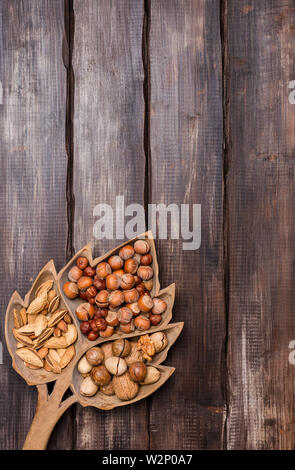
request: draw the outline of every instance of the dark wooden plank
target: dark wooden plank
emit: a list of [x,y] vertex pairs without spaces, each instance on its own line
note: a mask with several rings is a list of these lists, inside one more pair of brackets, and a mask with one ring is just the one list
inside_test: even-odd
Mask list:
[[288,101],[288,84],[294,77],[294,37],[295,1],[267,0],[242,0],[238,2],[229,0],[227,4],[226,53],[227,103],[227,172],[226,205],[228,230],[229,270],[229,333],[228,356],[229,378],[229,413],[227,423],[227,446],[231,449],[293,449],[295,444],[294,366],[288,365],[288,344],[295,336],[294,307],[294,223],[295,175],[294,171],[295,129],[295,109]]
[[[0,254],[3,264],[1,288],[1,340],[5,345],[3,331],[5,310],[11,293],[16,289],[24,296],[38,272],[50,258],[54,258],[58,270],[64,265],[67,231],[65,190],[67,161],[65,150],[65,111],[66,73],[62,59],[62,46],[64,23],[63,3],[58,0],[34,1],[3,0],[0,5],[0,28],[1,63],[0,80],[3,85],[3,102],[0,106],[0,126],[1,184],[0,188],[1,214]],[[34,413],[36,394],[33,387],[29,388],[22,379],[12,370],[10,357],[4,347],[4,364],[0,366],[1,397],[0,402],[0,445],[3,450],[21,448]],[[59,432],[58,446],[68,448],[71,444],[71,429],[67,434]]]
[[[135,203],[144,204],[144,179],[145,160],[143,144],[144,126],[144,108],[143,85],[144,78],[142,56],[143,3],[136,0],[116,1],[90,1],[74,0],[75,30],[73,65],[75,80],[74,145],[74,185],[75,207],[74,246],[76,250],[82,247],[86,242],[91,241],[95,246],[97,257],[120,242],[114,233],[114,239],[96,241],[92,232],[97,217],[93,216],[94,207],[100,203],[110,204],[115,211],[116,196],[124,195],[126,204]],[[76,444],[78,449],[126,449],[146,448],[148,444],[146,401],[132,406],[105,412],[90,408],[84,409],[77,407],[76,426],[77,431]]]
[[211,0],[191,0],[181,1],[151,0],[150,54],[151,70],[151,125],[150,132],[151,154],[151,203],[202,204],[202,244],[199,251],[182,251],[182,240],[158,240],[161,286],[176,282],[176,300],[173,320],[185,322],[185,328],[178,343],[171,350],[166,363],[177,367],[175,375],[152,399],[150,420],[151,449],[218,449],[222,448],[224,415],[224,401],[222,388],[225,329],[223,264],[222,149],[223,136],[222,121],[222,78],[219,1]]

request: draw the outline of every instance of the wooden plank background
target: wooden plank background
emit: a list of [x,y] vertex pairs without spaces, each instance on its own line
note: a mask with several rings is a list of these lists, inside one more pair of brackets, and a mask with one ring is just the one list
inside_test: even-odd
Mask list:
[[[295,79],[292,49],[295,19],[295,0],[283,0],[106,0],[3,0],[0,4],[0,81],[3,88],[3,99],[0,103],[1,209],[0,251],[3,264],[1,290],[1,340],[4,345],[4,313],[11,293],[16,289],[24,295],[42,266],[52,257],[58,270],[72,254],[90,240],[98,256],[121,240],[95,241],[93,236],[94,208],[99,202],[115,206],[116,196],[124,195],[126,203],[198,204],[202,204],[202,246],[198,251],[182,251],[182,240],[157,241],[161,286],[175,282],[177,287],[174,320],[186,322],[183,334],[171,351],[166,363],[177,367],[175,375],[152,397],[129,407],[106,412],[74,406],[68,410],[53,432],[49,445],[51,449],[290,449],[295,447],[294,367],[288,364],[288,343],[295,338],[294,305],[294,214],[295,178],[293,161],[295,113],[288,100],[288,83]],[[4,363],[0,365],[0,449],[21,449],[33,415],[36,399],[35,393],[11,368],[10,358],[4,347]]]

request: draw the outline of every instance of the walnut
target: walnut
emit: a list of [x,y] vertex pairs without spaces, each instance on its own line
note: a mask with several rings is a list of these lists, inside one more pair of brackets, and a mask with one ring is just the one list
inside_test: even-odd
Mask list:
[[142,351],[143,352],[143,356],[147,361],[151,361],[153,356],[155,355],[155,346],[153,342],[150,338],[149,335],[144,335],[139,338],[139,339],[137,343],[137,349]]

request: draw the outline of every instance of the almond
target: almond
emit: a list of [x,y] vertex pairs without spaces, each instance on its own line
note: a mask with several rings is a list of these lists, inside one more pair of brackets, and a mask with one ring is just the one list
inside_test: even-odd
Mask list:
[[63,337],[58,338],[52,337],[47,340],[44,344],[44,346],[50,349],[53,349],[66,348],[68,345],[65,337],[61,336]]
[[47,355],[49,351],[48,348],[44,347],[43,347],[38,350],[38,354],[41,359],[44,359]]
[[60,363],[60,365],[62,369],[68,365],[71,361],[75,355],[75,347],[76,346],[72,345],[68,347],[62,357]]
[[58,310],[49,318],[48,322],[48,326],[51,327],[55,326],[64,316],[67,312],[66,310]]
[[48,312],[51,313],[55,312],[59,306],[60,301],[60,297],[58,296],[55,297],[50,301],[48,309]]
[[38,315],[37,316],[34,325],[34,332],[36,337],[38,337],[46,329],[47,325],[47,321],[44,315],[40,314]]
[[17,350],[16,353],[23,361],[31,365],[39,368],[43,367],[43,362],[36,351],[27,348],[24,348]]
[[76,325],[71,324],[69,325],[68,326],[68,330],[66,333],[65,332],[63,337],[66,341],[68,347],[69,346],[75,342],[77,338],[77,330],[75,326]]
[[44,291],[37,297],[32,301],[27,310],[27,313],[30,314],[36,314],[42,311],[44,308],[47,302],[47,293],[48,292]]
[[17,329],[21,328],[23,325],[22,317],[21,316],[19,311],[15,308],[13,310],[14,326]]
[[66,333],[68,331],[68,327],[65,321],[63,320],[61,320],[57,325],[57,326],[62,332]]
[[20,314],[22,321],[23,325],[26,325],[28,322],[27,316],[27,312],[25,308],[23,308],[20,310]]
[[53,281],[52,280],[48,280],[41,284],[36,291],[36,297],[42,296],[45,291],[46,293],[46,299],[48,292],[52,289],[53,283]]
[[22,343],[23,345],[31,347],[34,345],[33,341],[27,336],[19,334],[17,330],[16,329],[12,329],[13,334],[17,341]]

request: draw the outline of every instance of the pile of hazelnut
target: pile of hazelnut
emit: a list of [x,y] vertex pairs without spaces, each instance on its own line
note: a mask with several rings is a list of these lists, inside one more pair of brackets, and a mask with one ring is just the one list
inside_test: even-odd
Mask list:
[[150,292],[153,286],[153,270],[152,266],[153,258],[149,252],[150,246],[148,241],[139,239],[133,245],[129,244],[122,247],[117,254],[110,257],[107,262],[101,262],[94,268],[90,266],[87,258],[82,256],[77,258],[76,265],[71,268],[68,274],[69,281],[64,284],[63,291],[68,298],[74,299],[78,296],[85,301],[78,306],[76,310],[77,318],[82,322],[80,326],[81,331],[89,340],[94,341],[100,336],[105,338],[113,335],[115,327],[119,327],[123,333],[132,333],[136,328],[142,332],[161,323],[163,314],[167,307],[166,302],[159,298],[152,298]]
[[140,385],[147,385],[155,383],[160,379],[161,373],[157,368],[146,364],[146,361],[151,361],[153,356],[167,347],[168,343],[168,339],[164,332],[157,332],[150,336],[146,335],[138,340],[132,341],[125,339],[119,339],[115,341],[102,344],[101,347],[94,347],[88,350],[87,352],[78,363],[78,370],[84,379],[80,385],[80,392],[83,396],[90,397],[96,395],[99,391],[104,395],[110,396],[115,395],[121,400],[131,400],[138,394]]

